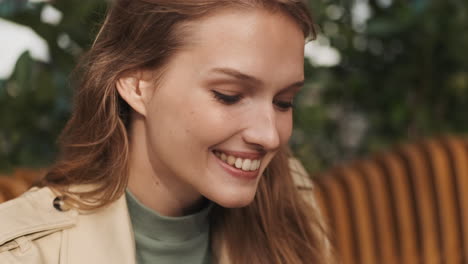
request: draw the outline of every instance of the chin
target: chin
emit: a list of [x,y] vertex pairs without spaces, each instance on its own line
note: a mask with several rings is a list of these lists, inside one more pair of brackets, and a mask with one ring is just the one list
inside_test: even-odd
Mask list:
[[228,208],[239,208],[247,206],[252,202],[255,196],[255,193],[248,194],[242,193],[235,194],[231,195],[229,195],[225,193],[211,199],[210,200],[223,207]]

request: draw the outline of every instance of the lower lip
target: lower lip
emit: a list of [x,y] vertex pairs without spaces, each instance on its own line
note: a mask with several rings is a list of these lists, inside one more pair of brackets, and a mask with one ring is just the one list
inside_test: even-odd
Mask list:
[[250,180],[256,179],[258,175],[259,170],[258,169],[254,171],[244,171],[233,167],[223,161],[219,158],[213,153],[213,154],[215,158],[223,169],[229,173],[231,175],[238,178]]

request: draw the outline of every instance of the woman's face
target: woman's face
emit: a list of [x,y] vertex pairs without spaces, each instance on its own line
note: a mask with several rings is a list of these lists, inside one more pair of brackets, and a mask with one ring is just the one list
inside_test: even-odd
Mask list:
[[168,64],[161,81],[146,102],[145,126],[150,163],[158,178],[165,178],[177,183],[181,194],[201,195],[225,207],[239,207],[247,205],[253,200],[259,180],[269,163],[282,145],[287,144],[292,128],[292,110],[290,106],[303,81],[303,55],[304,39],[302,31],[291,19],[281,14],[262,11],[233,10],[229,9],[192,23],[190,44],[175,54]]

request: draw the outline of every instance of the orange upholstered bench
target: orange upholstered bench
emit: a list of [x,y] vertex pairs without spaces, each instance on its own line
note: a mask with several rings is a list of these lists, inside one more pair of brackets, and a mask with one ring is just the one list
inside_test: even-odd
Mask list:
[[468,140],[464,138],[444,137],[400,146],[387,152],[378,154],[369,158],[331,169],[314,177],[316,198],[331,229],[332,241],[343,264],[455,264],[468,263]]
[[10,175],[0,175],[0,203],[14,198],[20,195],[28,189],[29,189],[32,184],[37,180],[45,174],[45,170],[35,169],[17,169]]

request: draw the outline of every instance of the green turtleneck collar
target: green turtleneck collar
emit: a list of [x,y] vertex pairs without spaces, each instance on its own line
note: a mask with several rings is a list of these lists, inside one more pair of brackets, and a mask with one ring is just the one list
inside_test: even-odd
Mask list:
[[127,189],[126,194],[126,198],[129,212],[135,236],[137,259],[139,264],[154,263],[210,263],[211,251],[210,253],[209,230],[209,213],[213,204],[211,203],[200,211],[193,214],[180,217],[169,217],[160,215],[155,211],[145,206]]

